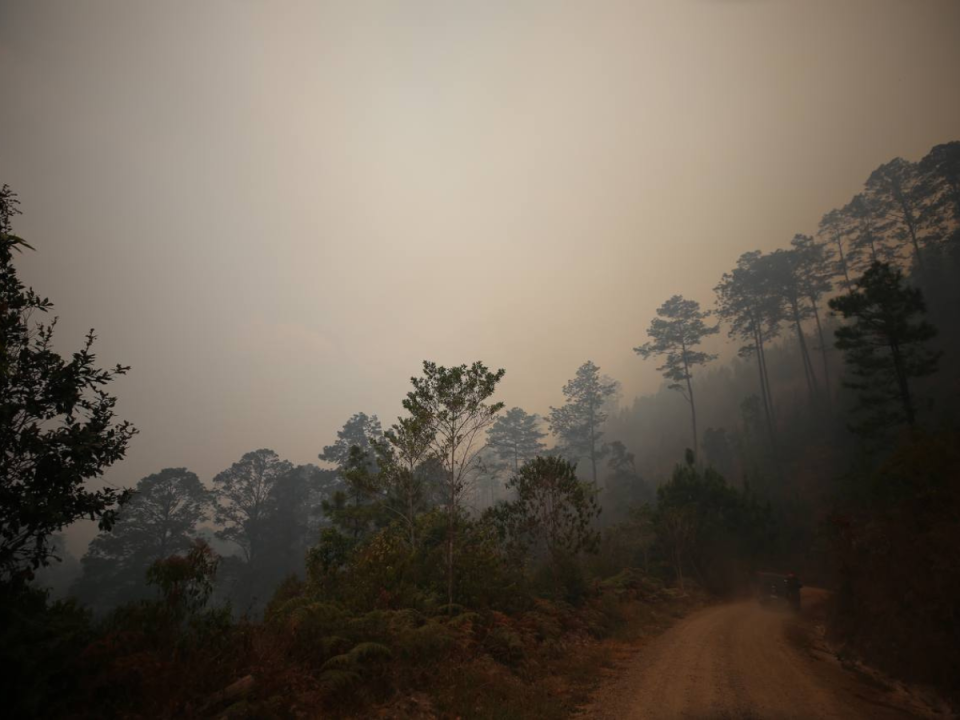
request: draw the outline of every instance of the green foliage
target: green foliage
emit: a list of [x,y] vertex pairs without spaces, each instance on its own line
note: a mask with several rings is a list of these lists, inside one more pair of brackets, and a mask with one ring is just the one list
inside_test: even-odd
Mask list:
[[702,311],[698,302],[674,295],[657,309],[657,317],[653,319],[647,331],[650,341],[633,349],[636,353],[645,359],[655,356],[664,357],[664,364],[656,369],[670,382],[669,388],[679,391],[690,406],[693,430],[693,448],[699,450],[696,421],[696,410],[692,379],[692,371],[695,366],[705,364],[715,359],[716,355],[696,350],[706,337],[719,332],[719,325],[706,325],[705,320],[713,313]]
[[540,430],[540,418],[536,415],[527,413],[519,407],[514,407],[497,419],[488,432],[487,442],[493,449],[500,460],[513,466],[514,472],[518,471],[521,465],[539,455],[547,447],[542,441],[546,434]]
[[570,572],[570,561],[581,552],[595,552],[599,542],[599,534],[592,526],[600,513],[595,486],[578,480],[575,465],[559,457],[537,457],[523,465],[520,470],[508,483],[507,487],[515,492],[516,500],[498,504],[487,515],[495,525],[511,556],[521,562],[527,559],[547,562],[553,588],[562,588],[578,575]]
[[118,365],[110,371],[97,368],[93,345],[96,337],[91,329],[82,347],[67,361],[53,350],[55,319],[47,325],[33,318],[50,312],[53,303],[25,287],[19,279],[13,263],[15,253],[31,246],[12,233],[12,218],[19,213],[17,197],[5,184],[0,191],[0,583],[24,583],[32,578],[33,571],[54,559],[48,538],[79,518],[98,519],[101,529],[109,529],[115,521],[117,507],[129,498],[128,492],[111,488],[91,490],[85,484],[122,458],[136,430],[129,422],[116,422],[114,410],[117,400],[105,389],[129,368]]
[[339,470],[343,470],[350,464],[351,454],[354,448],[358,448],[368,464],[367,468],[371,475],[375,475],[378,469],[375,448],[383,439],[383,434],[380,422],[376,415],[369,416],[361,412],[352,416],[337,433],[337,439],[333,445],[325,446],[319,458],[336,466]]
[[748,489],[742,491],[728,485],[723,477],[711,468],[701,471],[688,459],[687,463],[676,467],[672,479],[658,488],[658,502],[655,519],[658,537],[668,553],[681,584],[685,568],[689,569],[703,586],[715,592],[729,592],[745,582],[753,565],[771,549],[773,537],[769,506],[760,502]]
[[281,477],[292,470],[292,464],[283,460],[272,450],[263,449],[247,453],[228,469],[219,473],[213,480],[216,502],[216,522],[223,527],[217,534],[219,538],[234,542],[242,551],[248,563],[255,564],[262,546],[271,509],[273,488]]
[[849,370],[858,379],[845,381],[845,385],[857,391],[860,402],[859,410],[865,416],[853,429],[868,437],[877,437],[899,424],[915,425],[917,411],[910,384],[911,379],[931,374],[936,371],[939,355],[925,346],[936,334],[935,327],[921,319],[926,310],[920,289],[904,286],[901,272],[886,264],[876,263],[857,281],[853,292],[830,300],[830,307],[853,322],[836,330],[836,347],[843,351]]
[[383,494],[380,488],[380,474],[373,472],[370,457],[358,446],[353,446],[340,472],[344,482],[344,489],[336,491],[332,498],[323,500],[321,506],[326,517],[340,533],[348,538],[355,544],[367,537],[378,528],[387,524],[389,519],[382,503]]
[[432,453],[432,446],[435,436],[426,417],[401,417],[384,435],[386,442],[378,445],[378,455],[380,459],[380,484],[385,496],[383,502],[386,511],[404,524],[407,530],[410,549],[417,547],[416,520],[417,516],[428,509],[439,485],[437,458]]
[[501,402],[493,403],[489,401],[506,371],[502,369],[492,373],[482,362],[448,368],[424,360],[422,378],[411,378],[413,389],[402,402],[404,407],[422,426],[422,433],[431,439],[431,452],[439,461],[444,471],[442,491],[447,513],[447,532],[445,562],[447,574],[447,602],[452,603],[455,596],[455,553],[461,504],[479,453],[479,440],[503,407]]
[[635,455],[627,450],[625,445],[619,441],[613,441],[610,445],[610,457],[608,461],[609,474],[605,478],[602,499],[604,507],[604,518],[609,524],[624,519],[632,507],[654,500],[654,491],[637,470]]
[[606,454],[608,450],[601,442],[604,434],[602,428],[608,416],[603,407],[607,400],[617,393],[617,383],[601,376],[599,367],[589,360],[579,368],[575,377],[564,386],[563,393],[567,401],[559,408],[551,407],[549,418],[550,431],[556,436],[559,452],[570,461],[586,459],[590,462],[592,482],[598,483],[597,464]]
[[82,562],[83,574],[74,589],[78,597],[100,609],[112,607],[124,601],[146,596],[145,573],[152,563],[189,550],[197,530],[197,524],[208,517],[210,496],[195,474],[183,468],[167,469],[142,479],[138,484],[132,499],[125,504],[112,531],[100,533],[92,542]]
[[147,583],[158,587],[163,597],[164,604],[173,617],[182,618],[195,614],[204,607],[212,594],[219,559],[206,542],[198,539],[184,556],[174,555],[164,559],[157,560],[147,571]]

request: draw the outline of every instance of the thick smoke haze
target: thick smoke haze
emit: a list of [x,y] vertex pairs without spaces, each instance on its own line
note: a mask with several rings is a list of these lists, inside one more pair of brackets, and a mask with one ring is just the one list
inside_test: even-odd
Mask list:
[[[784,246],[796,232],[813,232],[822,213],[847,202],[878,163],[897,156],[917,161],[931,146],[960,136],[960,4],[954,0],[810,2],[407,2],[395,3],[106,2],[0,3],[0,168],[23,202],[16,230],[38,249],[17,261],[25,279],[58,305],[60,350],[69,352],[95,326],[101,362],[133,365],[116,387],[120,414],[142,430],[108,481],[128,485],[163,467],[186,466],[207,481],[246,451],[267,446],[297,463],[312,462],[350,415],[361,410],[392,421],[423,358],[450,365],[477,360],[508,370],[498,398],[539,414],[562,401],[561,387],[588,358],[622,383],[624,400],[658,388],[661,376],[633,352],[657,306],[676,292],[712,307],[712,287],[743,251]],[[93,535],[92,525],[71,536],[74,553]]]

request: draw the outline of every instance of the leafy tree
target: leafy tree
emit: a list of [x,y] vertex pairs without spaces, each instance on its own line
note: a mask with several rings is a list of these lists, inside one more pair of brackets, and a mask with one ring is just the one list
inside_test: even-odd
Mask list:
[[673,568],[677,584],[681,591],[685,591],[684,567],[687,561],[687,557],[696,534],[696,521],[692,509],[671,507],[661,509],[657,514],[657,534],[660,541],[666,550]]
[[[704,432],[703,445],[704,457],[708,465],[714,468],[723,475],[728,476],[732,475],[735,466],[733,453],[731,447],[730,441],[724,428],[709,428]],[[753,399],[758,399],[754,394]]]
[[746,579],[755,560],[770,550],[773,538],[769,507],[758,502],[748,489],[741,491],[729,486],[721,475],[712,468],[701,471],[688,453],[685,463],[677,465],[670,480],[658,488],[657,517],[658,532],[672,560],[679,583],[683,588],[683,570],[689,567],[702,585],[713,591],[728,591]]
[[217,534],[218,538],[234,542],[241,550],[248,565],[256,566],[274,507],[274,489],[279,480],[293,469],[292,463],[282,460],[273,450],[261,449],[246,454],[229,468],[219,473],[213,480],[216,503],[215,520],[222,528]]
[[82,561],[83,573],[74,589],[78,597],[102,609],[133,598],[144,596],[145,573],[155,561],[188,551],[195,537],[198,524],[209,517],[210,495],[195,474],[184,468],[168,468],[139,480],[133,497],[123,507],[112,530],[98,535],[91,543]]
[[565,562],[582,551],[596,552],[601,536],[591,527],[600,513],[595,485],[581,482],[576,475],[576,465],[560,457],[537,457],[524,464],[508,483],[508,487],[516,492],[516,500],[496,505],[493,515],[502,535],[516,554],[525,554],[532,550],[544,556],[552,567],[555,581],[559,579]]
[[852,323],[836,329],[836,347],[843,351],[850,371],[857,379],[843,384],[859,392],[860,411],[869,414],[854,429],[867,436],[877,436],[890,427],[906,422],[912,428],[916,423],[916,405],[910,389],[910,379],[925,376],[936,372],[939,355],[925,346],[936,334],[935,328],[921,318],[926,311],[921,290],[903,285],[901,272],[885,263],[875,263],[858,281],[853,292],[830,300],[829,306]]
[[628,451],[623,443],[617,440],[610,443],[610,457],[608,461],[609,473],[605,480],[605,492],[602,500],[610,521],[615,521],[624,516],[630,508],[653,500],[653,494],[637,469],[634,454]]
[[454,584],[454,559],[457,527],[462,501],[469,484],[484,433],[494,421],[504,403],[488,403],[505,373],[503,368],[493,373],[481,362],[447,368],[424,360],[422,377],[410,378],[413,388],[403,402],[404,408],[426,428],[424,432],[431,437],[432,452],[441,462],[444,472],[443,488],[445,499],[447,522],[446,570],[448,603],[453,604]]
[[688,403],[691,411],[693,447],[695,453],[699,452],[696,409],[692,379],[692,367],[705,364],[716,358],[715,354],[694,350],[706,337],[719,332],[719,325],[708,325],[704,322],[712,313],[701,310],[698,302],[675,295],[658,308],[657,315],[651,322],[646,334],[653,340],[633,349],[636,353],[646,359],[652,356],[665,357],[665,363],[657,369],[672,383],[669,387],[680,392]]
[[148,583],[157,587],[163,598],[164,607],[169,619],[179,623],[203,609],[213,593],[215,579],[220,559],[203,539],[195,539],[185,554],[162,558],[154,562],[147,571],[146,578]]
[[111,488],[92,490],[86,484],[124,457],[129,442],[137,430],[128,422],[117,422],[114,411],[116,400],[106,388],[129,368],[118,365],[111,370],[98,369],[93,351],[95,336],[91,329],[82,347],[67,361],[52,349],[56,318],[48,324],[37,322],[34,316],[47,314],[54,305],[20,282],[13,261],[16,253],[32,247],[12,232],[12,219],[19,213],[17,196],[5,184],[0,191],[0,583],[21,583],[31,579],[34,570],[56,559],[49,538],[76,520],[85,517],[99,521],[101,530],[108,530],[115,521],[117,508],[130,497],[128,492]]
[[369,536],[372,531],[386,524],[381,503],[383,499],[380,474],[371,471],[372,462],[368,459],[368,454],[357,445],[351,447],[349,458],[340,471],[343,478],[343,488],[336,491],[331,499],[324,500],[322,504],[323,511],[332,524],[347,536],[354,545]]
[[477,510],[491,507],[500,499],[500,495],[504,491],[506,481],[512,473],[512,463],[502,460],[496,447],[488,442],[478,453],[476,463],[476,480],[473,493]]
[[381,478],[387,497],[385,507],[405,525],[411,551],[417,546],[416,517],[428,507],[428,488],[431,466],[428,461],[432,458],[435,437],[432,426],[421,417],[400,418],[384,435],[387,442],[380,451]]
[[644,572],[650,574],[650,555],[657,541],[656,513],[653,507],[648,501],[639,506],[629,508],[626,521],[622,525],[625,533],[631,540],[642,560]]
[[603,435],[602,427],[608,416],[603,408],[607,399],[616,393],[616,383],[600,376],[598,366],[589,360],[579,368],[575,377],[564,386],[563,393],[567,402],[560,408],[550,407],[549,424],[551,431],[558,439],[561,452],[570,460],[589,459],[591,466],[591,478],[594,484],[598,482],[597,464],[609,451],[601,442]]
[[497,419],[488,432],[487,441],[493,448],[500,459],[513,465],[514,472],[518,471],[521,465],[542,453],[546,446],[542,441],[546,434],[539,429],[540,419],[538,415],[525,413],[519,406],[511,409]]
[[342,468],[346,466],[350,457],[351,448],[355,446],[359,447],[371,465],[370,470],[375,473],[377,469],[376,462],[378,457],[374,447],[383,440],[383,434],[380,422],[376,415],[369,416],[361,412],[352,416],[337,434],[337,440],[331,445],[325,446],[319,458],[336,466]]

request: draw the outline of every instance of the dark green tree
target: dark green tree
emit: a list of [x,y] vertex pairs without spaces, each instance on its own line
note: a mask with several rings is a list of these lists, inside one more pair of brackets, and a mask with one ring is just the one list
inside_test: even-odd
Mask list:
[[132,497],[123,507],[112,530],[100,533],[91,543],[81,562],[84,571],[73,590],[79,598],[101,610],[137,597],[145,597],[145,572],[158,560],[186,552],[197,535],[197,524],[209,518],[211,497],[195,474],[184,468],[169,468],[139,480]]
[[670,388],[679,391],[690,406],[692,425],[692,446],[695,453],[699,453],[696,407],[692,379],[693,367],[708,363],[716,358],[715,354],[706,353],[695,349],[707,337],[719,332],[719,325],[709,325],[704,321],[712,314],[707,311],[702,311],[698,302],[675,295],[658,308],[657,317],[652,320],[646,333],[652,340],[633,350],[645,359],[653,356],[664,357],[664,364],[657,368],[671,383]]
[[417,517],[429,507],[431,470],[435,467],[431,462],[435,437],[433,427],[421,417],[412,416],[401,418],[384,434],[386,443],[380,449],[380,480],[385,496],[385,508],[405,526],[411,551],[417,548]]
[[215,520],[222,529],[218,531],[217,537],[235,543],[241,550],[248,566],[256,567],[274,509],[274,489],[279,480],[293,469],[292,463],[281,459],[273,450],[261,449],[246,454],[229,468],[219,473],[213,480],[216,501]]
[[693,458],[688,455],[685,463],[677,465],[670,480],[658,488],[656,518],[658,534],[669,554],[681,587],[684,570],[692,571],[702,586],[714,591],[729,591],[745,580],[758,559],[770,550],[773,540],[769,508],[757,500],[749,489],[739,490],[728,485],[722,475],[712,468],[702,470],[693,464]]
[[936,334],[936,329],[922,318],[926,310],[921,290],[904,285],[901,271],[885,263],[875,263],[857,282],[852,293],[829,300],[829,307],[850,322],[836,330],[836,347],[843,351],[848,369],[855,379],[844,381],[845,385],[857,391],[864,419],[853,427],[856,431],[868,437],[876,437],[895,426],[905,423],[912,427],[916,425],[916,401],[911,393],[910,380],[936,372],[939,354],[928,349],[927,344]]
[[563,393],[567,402],[560,408],[550,407],[549,424],[551,431],[557,438],[559,451],[570,460],[589,459],[591,467],[591,479],[595,485],[598,481],[598,462],[608,453],[608,448],[602,443],[603,425],[607,418],[604,408],[607,399],[616,394],[617,384],[600,376],[599,367],[589,360],[579,368],[575,377],[564,386]]
[[124,457],[129,442],[137,430],[128,422],[118,422],[115,415],[116,398],[108,392],[108,386],[129,368],[118,365],[111,370],[98,369],[93,351],[95,336],[91,329],[82,347],[66,360],[54,350],[53,334],[57,319],[45,324],[37,320],[51,311],[53,304],[22,284],[13,263],[15,254],[31,247],[12,232],[12,219],[19,213],[17,196],[5,184],[0,191],[0,584],[25,582],[31,578],[34,570],[56,559],[49,538],[79,518],[98,520],[101,530],[108,530],[116,520],[116,510],[129,496],[127,491],[112,488],[90,489],[87,482],[102,476],[105,470]]
[[499,459],[512,465],[514,472],[518,471],[521,465],[542,453],[546,446],[542,441],[546,434],[540,430],[540,419],[538,415],[528,413],[516,406],[499,417],[488,432],[487,442],[494,450]]
[[337,440],[331,445],[325,446],[318,458],[334,465],[338,468],[344,468],[350,458],[351,447],[358,446],[371,464],[371,472],[376,473],[377,452],[374,447],[383,440],[383,434],[380,422],[376,415],[369,416],[361,411],[351,417],[337,434]]
[[323,501],[322,506],[324,513],[333,525],[350,538],[351,542],[355,544],[366,538],[377,528],[385,524],[381,503],[384,498],[380,474],[372,472],[368,454],[357,445],[353,445],[346,463],[340,470],[343,480],[343,487],[335,492],[331,498]]
[[596,552],[600,537],[593,525],[600,513],[596,485],[578,480],[576,465],[560,457],[536,457],[523,465],[506,486],[516,492],[516,500],[497,505],[491,513],[512,554],[522,556],[532,553],[547,560],[553,572],[555,581],[559,579],[565,564],[571,557],[583,551]]
[[403,402],[404,408],[425,427],[423,431],[431,438],[431,452],[440,462],[444,470],[443,491],[447,522],[446,566],[448,603],[453,604],[457,527],[463,500],[476,469],[476,460],[483,445],[482,438],[504,404],[489,402],[505,372],[503,368],[493,373],[481,362],[447,368],[428,361],[423,362],[423,376],[411,378],[413,388]]

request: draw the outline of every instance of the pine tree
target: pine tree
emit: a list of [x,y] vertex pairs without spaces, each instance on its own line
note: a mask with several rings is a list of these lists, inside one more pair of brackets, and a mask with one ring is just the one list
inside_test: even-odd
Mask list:
[[692,444],[695,454],[699,456],[696,407],[692,378],[693,367],[703,365],[715,359],[717,355],[694,350],[705,338],[719,332],[719,325],[706,325],[705,320],[712,314],[707,311],[702,311],[698,302],[675,295],[661,305],[657,310],[657,316],[651,322],[646,334],[653,340],[633,349],[636,353],[645,359],[655,356],[665,357],[664,364],[656,369],[672,382],[669,387],[680,392],[690,406],[692,425]]
[[910,379],[935,373],[940,354],[928,349],[925,344],[937,334],[935,328],[921,318],[926,311],[921,290],[903,285],[901,271],[885,263],[875,263],[857,282],[853,293],[831,299],[830,307],[852,322],[836,330],[836,347],[843,351],[849,371],[857,379],[844,381],[846,386],[859,392],[860,411],[866,417],[853,428],[867,437],[877,437],[899,424],[916,425],[916,401],[911,392]]
[[567,401],[561,408],[550,408],[549,424],[551,431],[557,438],[560,452],[570,460],[589,459],[591,466],[591,479],[596,484],[598,479],[597,464],[609,450],[601,442],[603,435],[602,427],[607,418],[604,406],[606,400],[614,395],[617,389],[616,383],[600,376],[599,367],[589,360],[579,368],[575,377],[564,386],[563,391]]
[[498,418],[488,432],[487,442],[494,450],[499,459],[512,465],[514,473],[518,471],[521,465],[542,453],[546,446],[542,441],[546,434],[540,430],[540,418],[536,415],[527,413],[519,407],[514,407]]

